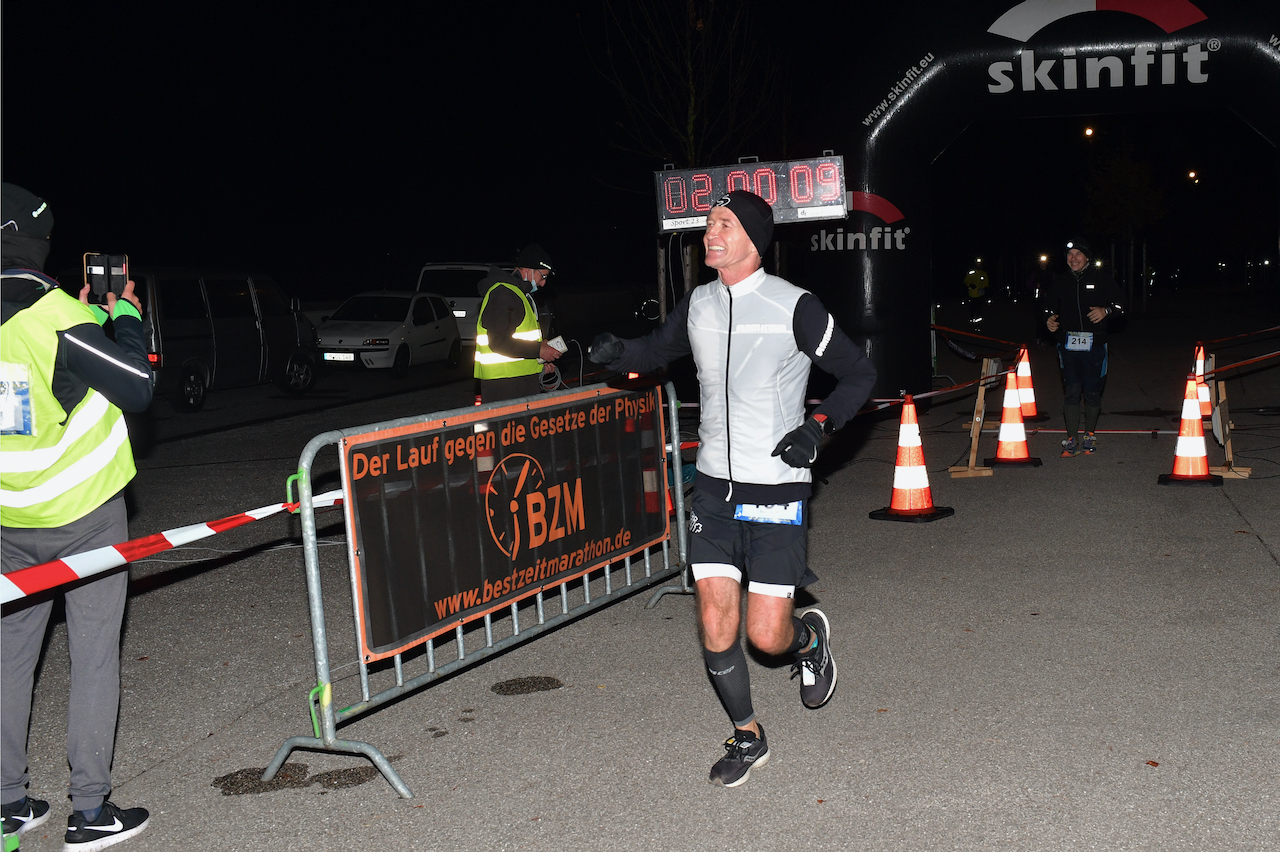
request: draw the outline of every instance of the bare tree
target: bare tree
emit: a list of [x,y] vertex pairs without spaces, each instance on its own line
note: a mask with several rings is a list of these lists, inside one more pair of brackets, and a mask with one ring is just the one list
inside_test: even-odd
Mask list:
[[1147,161],[1136,156],[1132,144],[1124,140],[1115,152],[1104,156],[1090,168],[1086,188],[1090,226],[1096,232],[1123,235],[1130,239],[1158,222],[1163,215],[1163,193],[1155,184],[1151,166]]
[[1130,306],[1143,291],[1139,290],[1137,280],[1143,271],[1135,272],[1137,241],[1164,216],[1163,193],[1155,183],[1152,169],[1148,161],[1136,157],[1133,144],[1125,138],[1115,151],[1105,155],[1090,167],[1086,191],[1088,202],[1087,223],[1095,233],[1120,236],[1121,260],[1122,269],[1116,269]]
[[763,128],[780,87],[778,66],[766,53],[747,0],[602,0],[601,31],[596,39],[586,36],[592,62],[618,95],[613,144],[626,151],[686,167],[718,164],[740,152]]

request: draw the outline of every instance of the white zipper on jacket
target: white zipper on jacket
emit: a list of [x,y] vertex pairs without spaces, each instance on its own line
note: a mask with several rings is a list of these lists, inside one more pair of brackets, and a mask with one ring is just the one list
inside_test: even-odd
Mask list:
[[727,293],[729,302],[726,335],[726,362],[724,382],[725,404],[726,450],[728,477],[729,484],[725,502],[732,502],[733,479],[731,454],[732,448],[732,422],[730,416],[730,404],[729,382],[732,375],[731,364],[731,346],[733,327],[732,315],[733,311],[732,287],[724,285]]

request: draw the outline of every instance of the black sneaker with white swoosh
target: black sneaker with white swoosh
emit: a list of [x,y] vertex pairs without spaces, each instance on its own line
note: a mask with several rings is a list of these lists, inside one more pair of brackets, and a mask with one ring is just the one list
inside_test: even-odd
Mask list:
[[42,824],[48,819],[50,807],[47,801],[25,797],[19,801],[3,805],[3,832],[5,836],[20,835]]
[[142,832],[149,825],[149,812],[143,808],[122,809],[108,801],[104,801],[101,812],[96,820],[88,822],[80,811],[75,811],[68,819],[68,827],[64,840],[64,850],[75,850],[79,852],[93,852],[126,840]]

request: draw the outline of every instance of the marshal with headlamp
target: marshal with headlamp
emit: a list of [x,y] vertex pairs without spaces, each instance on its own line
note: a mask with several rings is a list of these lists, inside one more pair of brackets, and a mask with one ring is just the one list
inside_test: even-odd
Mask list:
[[842,156],[825,156],[817,158],[770,162],[751,162],[712,168],[656,171],[654,175],[661,232],[705,229],[707,214],[719,198],[732,190],[745,190],[758,194],[772,206],[775,223],[847,218],[844,169]]

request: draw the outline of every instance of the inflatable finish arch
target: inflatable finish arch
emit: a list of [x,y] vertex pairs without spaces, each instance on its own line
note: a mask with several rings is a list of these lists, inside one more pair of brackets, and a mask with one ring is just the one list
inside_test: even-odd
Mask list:
[[879,373],[875,396],[888,397],[930,390],[929,297],[931,231],[929,163],[972,122],[981,119],[1229,108],[1275,146],[1280,146],[1280,4],[1270,0],[999,0],[958,4],[905,4],[900,23],[873,33],[859,31],[855,3],[847,31],[852,61],[830,85],[847,111],[838,130],[852,202],[849,220],[788,228],[787,275],[817,291],[848,334],[862,340]]

